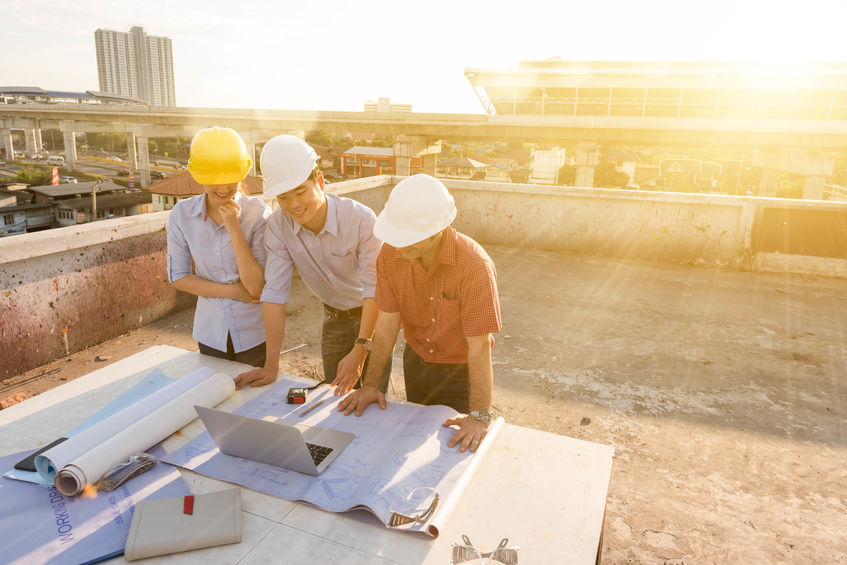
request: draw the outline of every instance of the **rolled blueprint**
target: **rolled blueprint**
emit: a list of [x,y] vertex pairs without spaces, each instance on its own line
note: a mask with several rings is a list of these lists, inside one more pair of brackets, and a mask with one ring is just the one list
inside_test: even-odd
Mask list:
[[215,373],[210,368],[201,368],[191,373],[73,436],[64,442],[36,457],[35,464],[37,470],[45,479],[53,481],[58,491],[67,496],[79,494],[87,485],[96,483],[112,464],[126,459],[134,453],[143,451],[163,440],[193,420],[198,416],[193,405],[213,407],[231,395],[234,390],[234,382],[231,376],[221,373]]

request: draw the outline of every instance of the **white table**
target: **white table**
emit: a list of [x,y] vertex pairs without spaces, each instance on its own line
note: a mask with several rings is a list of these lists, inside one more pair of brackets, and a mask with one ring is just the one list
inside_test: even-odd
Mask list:
[[[296,564],[333,563],[358,564],[390,563],[443,565],[450,562],[452,542],[460,542],[463,533],[482,551],[492,550],[504,536],[519,547],[520,564],[558,563],[593,563],[599,559],[605,506],[613,455],[613,447],[506,424],[438,538],[434,539],[417,534],[407,534],[242,488],[243,538],[241,543],[157,558],[149,562],[210,563],[278,563]],[[45,444],[76,425],[156,368],[176,379],[203,365],[234,376],[248,367],[168,346],[154,346],[0,412],[0,454],[10,454]],[[192,492],[199,494],[233,486],[180,468]],[[199,418],[166,440],[163,447],[170,453],[204,430]],[[240,390],[218,407],[231,411],[265,389]],[[123,562],[122,556],[110,562]]]

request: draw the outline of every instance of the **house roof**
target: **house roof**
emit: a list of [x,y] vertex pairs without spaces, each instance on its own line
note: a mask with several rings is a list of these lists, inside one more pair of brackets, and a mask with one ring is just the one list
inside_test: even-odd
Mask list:
[[[152,195],[142,191],[134,191],[132,192],[113,194],[105,194],[97,197],[96,204],[99,210],[112,207],[120,207],[131,206],[148,203],[152,201]],[[91,209],[91,196],[86,197],[63,200],[56,202],[57,208],[69,208],[77,210],[84,209]]]
[[352,154],[383,157],[394,157],[394,152],[393,148],[366,146],[360,146],[356,145],[345,151],[344,154]]
[[637,161],[637,157],[634,152],[626,149],[612,148],[605,156],[606,161],[623,162],[633,162]]
[[437,167],[449,167],[472,168],[476,169],[479,168],[485,168],[491,166],[491,165],[472,159],[465,157],[451,157],[444,159],[437,160]]
[[[200,194],[204,191],[203,186],[196,182],[187,171],[154,183],[143,189],[151,193],[169,196],[175,196],[186,197]],[[246,193],[252,195],[258,194],[263,192],[263,180],[259,177],[248,175],[242,183],[242,186]]]
[[[91,192],[93,187],[98,181],[86,181],[88,182],[68,183],[53,185],[31,186],[27,190],[51,197],[65,197],[77,195],[83,195]],[[116,184],[110,181],[104,181],[96,192],[100,193],[122,191],[128,190],[124,187]]]

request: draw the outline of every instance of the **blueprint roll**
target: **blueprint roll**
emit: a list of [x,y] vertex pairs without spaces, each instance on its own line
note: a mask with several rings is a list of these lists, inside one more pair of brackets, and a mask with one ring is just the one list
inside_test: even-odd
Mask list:
[[205,368],[201,368],[168,385],[50,449],[35,458],[35,466],[40,475],[54,484],[58,491],[67,496],[74,496],[83,491],[87,485],[96,483],[112,464],[129,459],[130,455],[143,451],[163,440],[196,418],[195,404],[212,408],[234,392],[234,382],[231,376]]

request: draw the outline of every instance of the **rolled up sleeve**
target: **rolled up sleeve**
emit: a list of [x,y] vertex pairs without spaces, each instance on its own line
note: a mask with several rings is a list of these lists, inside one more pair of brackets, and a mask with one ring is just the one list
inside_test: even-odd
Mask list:
[[362,286],[362,300],[375,297],[377,278],[377,269],[376,264],[382,242],[373,235],[373,228],[375,221],[375,217],[369,217],[360,221],[359,230],[359,241],[358,250],[359,264],[358,273],[359,281]]
[[290,301],[290,289],[294,266],[290,255],[284,243],[278,222],[271,218],[266,224],[264,235],[264,246],[263,253],[266,257],[265,268],[265,285],[260,300],[264,302],[286,304]]
[[168,278],[171,283],[192,274],[192,256],[189,249],[188,243],[180,225],[181,214],[175,208],[170,215],[167,227],[167,272]]

